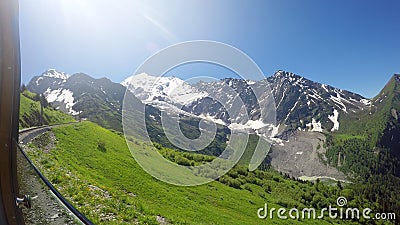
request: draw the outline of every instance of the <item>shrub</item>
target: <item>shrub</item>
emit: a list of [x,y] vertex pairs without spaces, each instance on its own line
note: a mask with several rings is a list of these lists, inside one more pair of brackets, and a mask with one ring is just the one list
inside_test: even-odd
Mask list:
[[231,179],[229,180],[228,181],[228,185],[231,187],[238,189],[240,189],[241,184],[239,180],[235,179]]
[[102,141],[98,141],[97,146],[98,150],[100,150],[102,152],[106,152],[106,146],[104,142]]
[[249,175],[248,174],[247,168],[243,167],[237,167],[236,169],[238,174],[245,176]]
[[232,177],[233,178],[238,178],[239,176],[239,174],[233,169],[228,172],[228,176]]
[[245,184],[244,187],[244,189],[249,190],[247,191],[253,192],[253,191],[250,185],[249,184]]
[[191,166],[191,162],[186,158],[183,157],[179,155],[175,157],[176,163],[180,165],[187,166]]

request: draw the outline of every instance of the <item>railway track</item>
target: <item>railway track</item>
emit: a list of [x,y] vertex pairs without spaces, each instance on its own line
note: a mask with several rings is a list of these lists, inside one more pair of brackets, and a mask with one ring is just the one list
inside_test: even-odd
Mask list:
[[55,127],[66,125],[67,124],[57,124],[57,125],[34,127],[25,129],[19,131],[19,142],[17,155],[18,165],[18,174],[21,193],[28,193],[31,197],[32,205],[32,209],[23,209],[24,220],[26,224],[52,224],[56,225],[63,224],[79,224],[92,225],[93,223],[77,210],[69,201],[65,199],[44,175],[39,170],[30,159],[25,152],[24,149],[28,143],[36,137],[49,131]]

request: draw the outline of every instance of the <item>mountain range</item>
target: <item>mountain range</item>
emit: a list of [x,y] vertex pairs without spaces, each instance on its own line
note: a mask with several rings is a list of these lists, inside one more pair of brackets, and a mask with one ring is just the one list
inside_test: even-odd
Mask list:
[[292,73],[283,71],[278,71],[272,76],[260,81],[256,81],[228,78],[215,82],[201,82],[191,85],[176,77],[158,77],[142,74],[130,77],[119,84],[114,83],[106,78],[96,79],[82,73],[71,75],[51,69],[38,76],[33,77],[27,87],[31,92],[44,94],[48,102],[70,114],[82,117],[90,117],[91,108],[90,104],[84,107],[81,105],[89,102],[85,99],[96,99],[94,107],[107,108],[111,111],[120,111],[122,102],[126,87],[145,104],[151,105],[161,109],[173,110],[193,116],[205,117],[211,120],[218,121],[222,124],[234,127],[241,118],[230,118],[223,106],[211,98],[218,98],[231,103],[236,96],[224,96],[220,89],[226,85],[239,94],[249,112],[248,127],[253,129],[261,126],[262,121],[258,121],[260,116],[260,110],[257,106],[257,101],[261,102],[265,99],[255,99],[256,96],[252,93],[255,88],[268,86],[274,96],[276,108],[276,125],[281,127],[280,131],[290,128],[297,128],[315,131],[339,131],[341,115],[354,114],[371,108],[371,101],[357,94],[322,84],[317,83]]
[[[232,127],[239,125],[245,125],[254,129],[261,126],[264,121],[260,120],[260,109],[257,102],[263,102],[269,95],[261,96],[257,99],[252,90],[268,86],[274,96],[276,107],[276,125],[281,127],[280,131],[290,128],[297,128],[316,131],[334,131],[339,129],[339,122],[342,114],[353,114],[369,109],[371,105],[370,100],[354,93],[311,81],[295,74],[283,71],[278,71],[272,76],[260,81],[252,81],[240,79],[227,78],[216,82],[201,82],[191,85],[175,77],[161,77],[156,85],[150,86],[158,78],[145,74],[140,74],[124,80],[121,84],[127,87],[141,100],[145,103],[160,108],[174,109],[198,116],[206,117]],[[227,96],[221,91],[224,86],[228,86],[240,96],[246,106],[249,116],[247,124],[236,124],[244,121],[239,118],[230,118],[225,108],[219,102],[232,102],[236,95]]]
[[[263,136],[274,141],[269,160],[272,166],[283,172],[296,176],[330,176],[341,180],[345,175],[326,163],[330,161],[325,155],[331,142],[331,135],[341,137],[345,134],[356,137],[366,135],[372,138],[372,146],[384,146],[392,150],[392,155],[399,156],[398,149],[400,145],[399,135],[400,101],[399,93],[400,75],[394,75],[382,91],[375,98],[367,99],[355,93],[312,81],[298,75],[280,70],[269,77],[257,81],[229,78],[211,82],[201,82],[190,84],[176,77],[156,77],[144,73],[129,77],[118,85],[106,78],[96,79],[82,73],[71,75],[51,69],[38,76],[33,77],[27,86],[28,90],[45,96],[48,102],[57,108],[78,118],[86,118],[107,128],[121,131],[122,106],[125,93],[149,107],[147,118],[152,125],[150,135],[159,142],[167,143],[158,127],[162,123],[158,120],[161,110],[181,115],[188,133],[200,133],[197,126],[199,119],[206,119],[217,123],[226,135],[219,137],[219,142],[214,148],[223,144],[231,130],[245,130],[256,135]],[[248,114],[238,113],[229,113],[226,106],[233,107],[238,96]],[[265,107],[275,108],[273,119],[262,114]],[[271,90],[263,93],[254,93],[258,90]],[[208,151],[207,153],[217,155],[217,153]],[[333,166],[337,166],[341,163],[335,162]]]

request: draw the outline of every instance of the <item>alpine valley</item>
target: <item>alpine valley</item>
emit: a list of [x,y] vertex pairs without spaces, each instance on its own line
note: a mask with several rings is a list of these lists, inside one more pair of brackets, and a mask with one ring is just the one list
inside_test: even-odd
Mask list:
[[[120,83],[114,83],[107,78],[95,79],[86,74],[80,73],[71,75],[51,69],[38,76],[33,77],[27,86],[28,91],[38,94],[42,94],[53,107],[82,120],[88,120],[118,132],[122,131],[122,116],[124,96],[127,95],[146,108],[146,118],[147,130],[152,140],[165,147],[177,149],[167,139],[162,129],[160,116],[162,111],[179,115],[182,132],[189,138],[197,138],[200,133],[199,124],[202,119],[217,123],[217,136],[211,144],[199,153],[217,157],[225,147],[232,131],[245,131],[251,133],[248,145],[241,164],[247,165],[252,153],[251,148],[260,137],[273,142],[268,154],[259,169],[271,168],[288,177],[304,180],[317,181],[323,180],[359,184],[356,193],[379,205],[379,209],[400,212],[400,199],[397,188],[400,182],[400,75],[394,74],[379,94],[371,100],[355,93],[312,81],[296,74],[280,70],[262,80],[250,80],[227,78],[211,82],[188,83],[176,77],[158,77],[142,73],[130,77]],[[229,114],[225,106],[233,103],[238,96],[242,101],[248,116],[241,114]],[[263,105],[270,97],[274,100],[271,106],[275,108],[274,123],[262,116]],[[253,90],[271,90],[256,96]],[[226,94],[224,87],[229,87],[236,94]]]
[[[28,91],[44,95],[47,101],[57,108],[80,119],[87,119],[108,128],[122,131],[121,119],[123,99],[127,88],[144,104],[149,108],[147,117],[150,122],[150,136],[169,147],[168,141],[159,139],[163,132],[158,127],[160,123],[160,110],[173,112],[181,116],[187,133],[199,133],[196,122],[203,118],[217,123],[226,136],[234,129],[242,129],[258,135],[267,135],[274,142],[268,160],[274,168],[284,173],[303,178],[329,177],[344,180],[345,175],[333,167],[344,167],[350,159],[343,151],[338,150],[331,158],[327,157],[327,147],[334,142],[343,143],[352,140],[370,140],[370,151],[382,146],[391,149],[391,154],[398,157],[400,142],[397,134],[399,118],[399,75],[394,75],[379,95],[371,100],[351,92],[315,82],[290,72],[278,71],[270,77],[259,81],[227,78],[214,82],[201,82],[190,84],[176,77],[155,77],[144,73],[129,77],[120,84],[114,83],[107,78],[95,79],[83,73],[70,75],[50,68],[39,76],[34,76],[27,86]],[[276,123],[272,124],[260,117],[261,111],[259,103],[265,101],[268,95],[255,96],[253,90],[259,88],[270,90],[275,101],[276,113]],[[242,118],[242,115],[230,116],[225,107],[220,102],[232,103],[236,95],[226,95],[222,89],[227,86],[235,91],[243,102],[248,112],[248,118]],[[226,137],[220,136],[217,142],[225,142]],[[208,151],[209,154],[218,155],[221,151],[213,152]]]

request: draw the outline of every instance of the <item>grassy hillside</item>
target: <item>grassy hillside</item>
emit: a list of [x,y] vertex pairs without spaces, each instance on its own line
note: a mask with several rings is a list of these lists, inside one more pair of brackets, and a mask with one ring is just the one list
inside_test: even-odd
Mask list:
[[[57,140],[53,140],[49,134],[41,135],[30,145],[31,149],[28,154],[60,192],[68,199],[81,211],[96,224],[130,224],[134,223],[145,224],[239,224],[329,224],[334,223],[353,224],[351,221],[332,220],[327,216],[322,220],[298,219],[279,220],[275,214],[274,219],[261,220],[257,216],[257,209],[268,203],[268,207],[302,208],[307,207],[323,208],[330,204],[335,205],[337,197],[344,196],[348,198],[348,206],[355,207],[375,207],[376,203],[368,203],[362,197],[355,194],[350,186],[343,188],[341,184],[335,185],[328,185],[320,183],[301,182],[286,178],[273,171],[260,171],[250,172],[244,167],[238,166],[222,177],[217,181],[207,184],[193,187],[180,187],[161,182],[144,172],[132,157],[121,134],[117,132],[108,130],[90,122],[77,123],[52,129]],[[184,153],[159,146],[159,151],[167,158],[180,164],[195,164],[210,160],[212,156],[208,156]],[[43,151],[46,146],[56,144],[55,149]],[[139,148],[144,148],[138,140],[135,146]]]
[[394,75],[388,82],[379,94],[375,98],[371,99],[372,105],[369,109],[364,111],[357,114],[350,114],[344,115],[341,119],[341,123],[340,127],[339,134],[340,139],[346,136],[348,137],[345,139],[350,139],[355,136],[358,138],[363,137],[361,138],[367,139],[370,146],[374,147],[378,144],[379,140],[391,117],[391,110],[393,109],[400,110],[400,87],[399,85],[400,81],[396,80],[397,75]]
[[342,118],[339,132],[327,135],[329,147],[326,155],[330,164],[334,165],[344,172],[351,175],[358,184],[357,187],[358,192],[366,197],[371,201],[378,202],[380,210],[396,212],[398,216],[400,213],[400,196],[398,193],[398,188],[400,184],[400,95],[400,75],[394,75],[378,95],[371,100],[372,104],[370,109],[355,115],[346,115]]
[[400,80],[398,75],[394,75],[378,95],[371,100],[372,104],[370,109],[355,115],[353,114],[344,115],[341,121],[341,127],[338,133],[328,134],[328,142],[330,146],[327,152],[327,156],[331,164],[336,165],[343,171],[347,173],[354,173],[354,176],[361,176],[363,181],[373,174],[392,174],[400,177],[400,164],[397,159],[389,156],[400,156],[398,148],[400,147],[399,140],[399,134],[400,124],[399,120],[400,110]]
[[74,118],[70,115],[64,113],[58,110],[53,109],[51,106],[44,107],[43,112],[43,124],[41,124],[40,117],[40,102],[37,100],[39,99],[37,95],[28,91],[24,91],[20,96],[20,121],[19,125],[20,129],[34,126],[54,124],[72,122],[74,121]]

